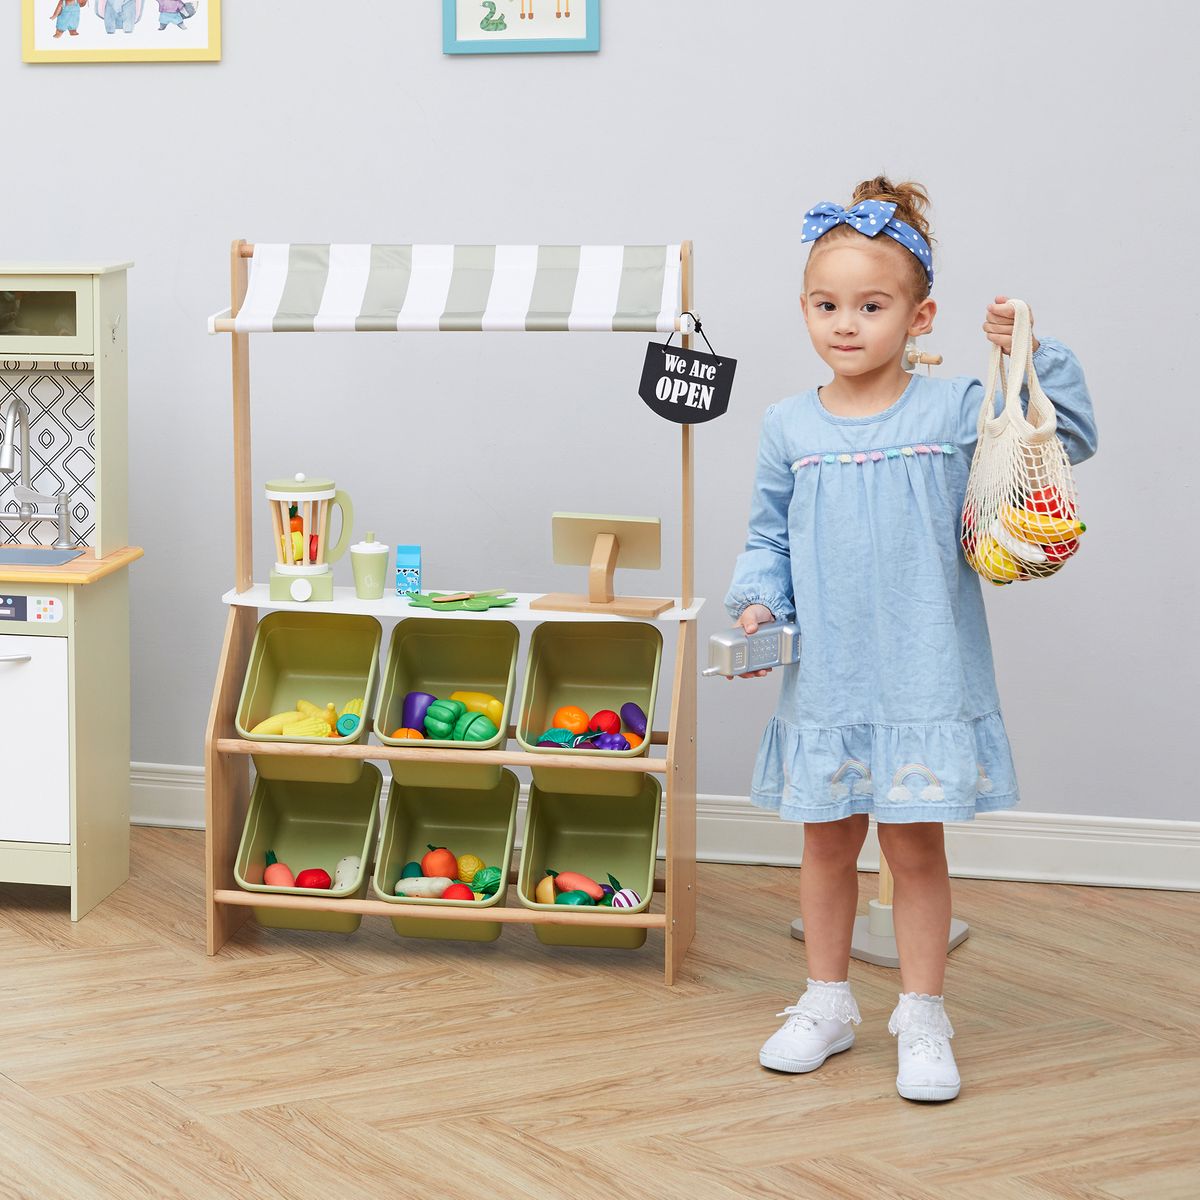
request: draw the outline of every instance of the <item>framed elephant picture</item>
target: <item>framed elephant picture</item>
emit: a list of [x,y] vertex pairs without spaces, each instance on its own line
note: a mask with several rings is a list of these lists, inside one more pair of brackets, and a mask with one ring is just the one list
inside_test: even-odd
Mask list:
[[23,60],[33,63],[171,61],[218,61],[221,56],[221,0],[23,0]]
[[443,0],[443,51],[447,54],[594,52],[599,50],[599,0]]

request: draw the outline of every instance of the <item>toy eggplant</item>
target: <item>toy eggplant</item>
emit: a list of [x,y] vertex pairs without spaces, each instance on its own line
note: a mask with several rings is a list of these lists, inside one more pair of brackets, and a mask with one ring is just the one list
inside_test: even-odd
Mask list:
[[424,717],[424,730],[429,737],[440,740],[452,740],[456,723],[466,710],[464,705],[459,701],[447,700],[436,700],[427,707]]
[[647,726],[647,716],[640,706],[633,702],[627,702],[621,706],[620,715],[622,721],[626,727],[634,732],[641,738],[645,738]]
[[421,730],[427,710],[438,698],[428,693],[414,691],[406,694],[402,706],[402,718],[401,727],[408,729]]

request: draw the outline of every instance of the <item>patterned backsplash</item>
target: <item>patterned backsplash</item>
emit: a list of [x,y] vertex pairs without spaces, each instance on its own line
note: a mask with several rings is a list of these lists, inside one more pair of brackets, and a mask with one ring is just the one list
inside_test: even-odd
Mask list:
[[[7,401],[14,394],[24,400],[29,410],[29,445],[32,462],[29,485],[45,495],[67,490],[70,495],[70,522],[75,545],[89,545],[93,542],[95,519],[95,416],[93,396],[94,374],[90,363],[0,360],[0,411],[7,410]],[[0,473],[0,544],[51,545],[57,534],[52,505],[41,505],[51,516],[22,522],[14,492],[19,476]],[[3,442],[3,422],[0,422],[0,446]],[[16,461],[20,465],[19,434]]]

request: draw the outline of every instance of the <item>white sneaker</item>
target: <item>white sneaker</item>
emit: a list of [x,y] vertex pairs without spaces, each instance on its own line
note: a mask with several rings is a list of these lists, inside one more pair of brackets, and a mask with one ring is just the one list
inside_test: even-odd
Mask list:
[[900,994],[898,1004],[889,1021],[889,1031],[898,1038],[898,1073],[896,1081],[897,1092],[903,1097],[915,1101],[946,1101],[958,1097],[961,1083],[950,1041],[954,1031],[945,1013],[943,997],[912,993]]
[[759,1064],[770,1069],[792,1073],[805,1073],[819,1068],[828,1056],[849,1049],[856,1039],[851,1024],[860,1023],[861,1017],[847,981],[827,982],[808,979],[806,991],[794,1006],[789,1006],[778,1014],[789,1019],[760,1049]]

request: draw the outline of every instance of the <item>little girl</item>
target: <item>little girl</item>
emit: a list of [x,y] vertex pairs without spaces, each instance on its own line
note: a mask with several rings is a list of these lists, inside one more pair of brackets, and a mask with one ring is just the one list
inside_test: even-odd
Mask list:
[[[801,661],[784,668],[780,699],[762,740],[752,783],[751,800],[805,825],[800,899],[810,979],[784,1025],[761,1047],[761,1065],[786,1072],[809,1072],[852,1044],[861,1018],[847,979],[851,936],[858,898],[857,859],[874,813],[881,847],[894,877],[894,921],[903,990],[887,1027],[898,1039],[900,1096],[915,1100],[952,1100],[961,1088],[942,994],[951,905],[942,824],[1018,805],[1017,782],[996,688],[980,581],[959,548],[960,516],[984,391],[977,379],[910,376],[901,365],[908,338],[931,332],[936,309],[925,189],[879,177],[857,186],[849,209],[825,202],[806,213],[800,241],[812,243],[800,302],[814,348],[833,373],[833,382],[770,406],[764,416],[746,549],[737,561],[725,607],[748,634],[767,621],[795,618],[802,630]],[[1035,370],[1058,415],[1058,433],[1073,464],[1092,456],[1097,446],[1092,406],[1079,362],[1061,342],[1034,339]],[[982,328],[1007,353],[1011,346],[1013,306],[997,295]]]

